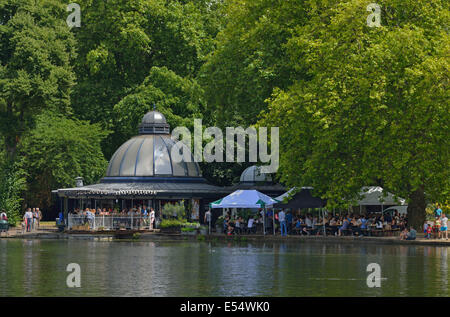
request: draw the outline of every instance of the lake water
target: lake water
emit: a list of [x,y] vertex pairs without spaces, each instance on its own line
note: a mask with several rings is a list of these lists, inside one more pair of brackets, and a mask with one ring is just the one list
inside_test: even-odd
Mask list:
[[[0,244],[0,296],[300,296],[449,296],[449,267],[448,248],[444,247],[324,243],[303,241],[285,243],[215,242],[178,241],[168,242],[108,242],[84,240],[23,240],[1,239]],[[68,288],[66,283],[68,263],[79,263],[81,270],[81,288]],[[381,288],[368,288],[366,281],[369,274],[366,270],[369,263],[378,263],[381,268]]]

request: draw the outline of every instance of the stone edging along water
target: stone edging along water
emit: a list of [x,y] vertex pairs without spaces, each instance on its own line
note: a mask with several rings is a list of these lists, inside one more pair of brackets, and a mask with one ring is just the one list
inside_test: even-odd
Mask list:
[[58,239],[108,241],[180,241],[184,240],[199,241],[204,241],[245,242],[279,242],[285,243],[318,242],[334,244],[339,243],[368,244],[412,245],[431,246],[443,246],[450,247],[450,240],[428,240],[422,239],[409,241],[401,240],[397,237],[360,237],[346,236],[342,237],[330,236],[325,237],[321,236],[289,236],[285,237],[269,235],[240,235],[228,236],[220,234],[204,235],[191,235],[179,234],[157,233],[140,233],[133,235],[116,235],[113,233],[104,233],[100,234],[92,233],[70,233],[48,232],[41,232],[37,233],[31,233],[20,235],[8,236],[2,235],[0,239]]

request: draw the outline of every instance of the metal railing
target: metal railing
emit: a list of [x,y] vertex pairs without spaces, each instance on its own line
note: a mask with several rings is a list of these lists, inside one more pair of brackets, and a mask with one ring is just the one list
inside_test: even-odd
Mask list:
[[101,230],[118,230],[122,229],[131,230],[145,230],[150,229],[150,221],[149,217],[135,216],[122,216],[106,215],[89,217],[82,215],[78,215],[68,214],[68,220],[67,224],[69,230],[83,229],[94,230],[96,231]]

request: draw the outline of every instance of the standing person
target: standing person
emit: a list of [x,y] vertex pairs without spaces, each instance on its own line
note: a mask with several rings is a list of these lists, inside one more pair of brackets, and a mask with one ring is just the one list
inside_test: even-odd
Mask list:
[[0,216],[0,220],[4,220],[7,221],[8,219],[7,220],[7,215],[5,211],[6,210],[2,210]]
[[40,222],[42,219],[42,213],[39,208],[36,208],[37,214],[37,226],[39,230]]
[[255,221],[253,217],[250,217],[247,224],[247,233],[251,233],[255,232],[253,231],[254,227],[254,221]]
[[33,230],[36,230],[38,227],[38,211],[37,213],[38,208],[33,208]]
[[141,213],[143,217],[143,219],[144,227],[149,226],[148,219],[148,213],[147,206],[144,205],[142,210]]
[[64,215],[63,211],[60,211],[58,217],[59,223],[60,225],[64,224]]
[[283,210],[281,210],[278,214],[279,223],[280,223],[281,236],[287,236],[286,218],[285,214]]
[[436,205],[435,215],[436,217],[440,217],[442,213],[442,209],[441,209],[439,204]]
[[441,222],[440,217],[436,217],[435,224],[435,230],[438,234],[438,238],[441,238]]
[[35,214],[36,210],[34,207],[31,212],[32,213],[31,226],[31,227],[32,232],[35,228]]
[[267,210],[266,215],[266,232],[272,232],[273,230],[273,214],[271,210]]
[[31,208],[28,208],[24,215],[23,220],[24,218],[26,228],[26,232],[30,232],[32,227],[33,214],[32,213]]
[[208,225],[208,234],[211,234],[211,211],[209,208],[208,211],[205,213],[204,220]]
[[238,217],[234,222],[234,229],[237,234],[240,234],[241,232],[241,217]]
[[292,216],[292,212],[288,211],[290,212],[287,212],[286,216],[287,228],[287,234],[291,234],[293,218]]
[[155,216],[155,212],[153,208],[151,208],[150,211],[150,217],[149,215],[150,221],[150,229],[153,230],[154,228]]
[[86,218],[89,228],[89,229],[93,229],[94,225],[95,215],[91,210],[87,209],[86,210]]
[[444,235],[445,235],[445,239],[448,240],[448,226],[447,228],[448,219],[444,213],[442,213],[441,218],[441,230],[442,234],[441,239],[444,239]]

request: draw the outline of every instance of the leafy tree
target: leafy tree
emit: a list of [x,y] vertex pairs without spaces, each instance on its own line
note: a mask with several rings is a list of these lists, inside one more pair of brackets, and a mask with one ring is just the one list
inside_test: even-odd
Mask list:
[[28,190],[25,198],[28,203],[40,206],[45,208],[51,204],[51,191],[56,188],[71,187],[75,186],[75,177],[82,176],[87,184],[96,182],[104,174],[107,164],[101,151],[101,141],[110,133],[102,129],[99,125],[73,119],[51,113],[43,113],[37,117],[36,127],[26,135],[20,145],[19,149],[22,167],[28,172],[27,178]]
[[304,72],[291,67],[285,45],[292,36],[293,28],[304,23],[306,19],[304,0],[285,1],[261,0],[235,0],[227,2],[226,11],[226,27],[217,35],[216,42],[217,47],[209,56],[198,77],[201,84],[205,89],[208,106],[205,117],[210,123],[221,127],[230,126],[248,126],[256,122],[261,111],[266,109],[267,105],[264,101],[272,94],[274,87],[286,88],[291,85],[293,79],[305,77]]
[[0,210],[5,210],[8,217],[8,221],[11,225],[15,225],[21,218],[21,212],[22,194],[26,188],[26,183],[25,174],[18,164],[11,161],[7,156],[5,152],[1,152],[0,155]]
[[290,185],[312,185],[319,194],[329,199],[329,205],[341,204],[343,200],[355,200],[362,185],[376,184],[409,200],[408,215],[410,224],[418,228],[422,226],[425,216],[426,200],[448,200],[450,193],[450,164],[448,83],[449,63],[449,35],[445,27],[449,16],[449,3],[445,1],[418,1],[392,0],[376,1],[382,8],[381,28],[370,28],[366,25],[367,1],[352,0],[348,1],[323,1],[310,7],[307,25],[297,27],[295,36],[286,45],[292,64],[299,70],[307,70],[310,80],[297,80],[289,89],[277,90],[269,101],[270,106],[261,124],[280,126],[281,144],[281,178]]
[[143,116],[155,106],[157,110],[164,114],[172,129],[178,126],[193,127],[194,118],[202,118],[202,111],[205,107],[205,103],[202,98],[203,92],[201,88],[194,80],[183,78],[179,76],[165,67],[153,67],[147,77],[140,86],[121,100],[114,108],[114,124],[117,131],[114,138],[119,145],[137,133],[137,128]]
[[[145,0],[111,0],[107,1],[79,0],[82,12],[82,27],[74,31],[79,44],[79,57],[75,68],[79,82],[75,88],[73,108],[78,118],[100,123],[107,129],[115,130],[113,107],[128,95],[133,93],[143,85],[152,67],[165,67],[181,77],[189,80],[195,76],[205,57],[213,48],[213,39],[219,27],[221,18],[218,14],[221,2],[178,0],[174,1],[160,0],[151,1]],[[115,133],[104,142],[103,149],[106,157],[110,156],[118,146]]]
[[35,116],[45,109],[62,113],[70,113],[70,100],[69,96],[74,82],[74,74],[72,70],[71,62],[75,56],[74,39],[65,22],[66,9],[61,1],[53,0],[36,1],[32,0],[8,0],[0,2],[0,137],[4,138],[5,147],[11,157],[15,154],[17,145],[23,133],[33,127]]

